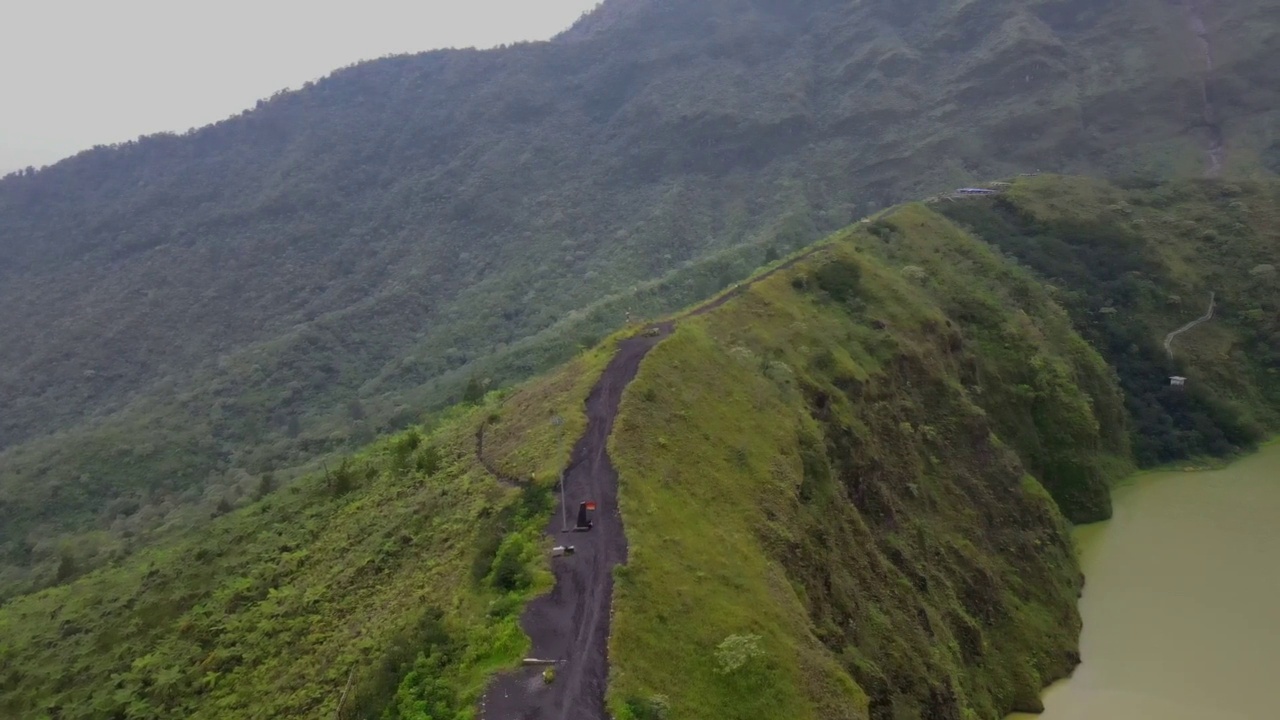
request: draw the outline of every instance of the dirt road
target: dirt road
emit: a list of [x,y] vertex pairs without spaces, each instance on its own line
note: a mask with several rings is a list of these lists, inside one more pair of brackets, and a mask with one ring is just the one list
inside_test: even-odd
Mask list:
[[642,359],[673,327],[668,322],[653,336],[638,336],[623,341],[586,400],[587,430],[573,449],[570,468],[564,479],[565,494],[572,509],[581,501],[593,500],[599,503],[591,532],[563,534],[558,511],[547,525],[547,533],[558,543],[572,543],[576,549],[574,556],[557,558],[554,565],[555,585],[550,594],[530,602],[522,617],[522,626],[532,641],[533,657],[557,661],[555,682],[544,684],[539,666],[497,678],[485,695],[480,716],[486,720],[600,720],[606,717],[604,702],[608,674],[607,653],[614,566],[626,561],[626,543],[617,501],[617,474],[607,453],[607,444],[625,387],[636,376]]
[[[547,685],[542,678],[543,667],[532,666],[496,677],[481,700],[480,720],[604,720],[608,670],[608,647],[614,567],[626,561],[627,545],[618,504],[618,476],[606,449],[625,388],[634,379],[646,354],[673,331],[677,319],[703,314],[718,307],[761,280],[792,265],[822,248],[818,246],[702,305],[673,320],[652,325],[646,333],[623,340],[586,400],[587,428],[574,446],[564,480],[564,492],[569,506],[572,524],[578,503],[591,500],[598,504],[592,531],[584,533],[564,533],[558,508],[545,529],[556,544],[574,544],[574,556],[555,558],[553,568],[555,583],[551,593],[530,602],[521,617],[521,625],[532,641],[531,657],[555,662],[555,681]],[[483,434],[477,434],[477,449],[483,459]]]

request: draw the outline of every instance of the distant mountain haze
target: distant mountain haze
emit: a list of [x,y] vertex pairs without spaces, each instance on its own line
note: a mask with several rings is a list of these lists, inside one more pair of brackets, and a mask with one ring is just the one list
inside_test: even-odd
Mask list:
[[[156,528],[205,516],[227,497],[238,502],[263,472],[283,473],[417,419],[424,410],[549,368],[634,318],[653,317],[705,297],[775,258],[886,205],[989,179],[1045,170],[1122,177],[1273,177],[1280,169],[1280,0],[1202,2],[1059,0],[611,0],[554,40],[492,50],[439,51],[362,63],[204,129],[85,152],[36,173],[0,179],[0,557],[0,594],[56,581],[56,547],[71,542],[81,570]],[[310,43],[283,31],[262,41],[277,53]],[[111,543],[83,531],[116,526]],[[334,20],[362,28],[367,17]]]
[[0,102],[7,109],[0,118],[0,175],[27,166],[40,167],[95,145],[119,142],[161,131],[182,132],[229,116],[282,89],[296,87],[352,62],[446,47],[492,47],[504,43],[551,38],[596,4],[596,0],[471,0],[463,2],[393,0],[305,2],[297,0],[232,0],[217,4],[131,0],[109,3],[72,0],[60,2],[10,3],[5,7],[0,52]]

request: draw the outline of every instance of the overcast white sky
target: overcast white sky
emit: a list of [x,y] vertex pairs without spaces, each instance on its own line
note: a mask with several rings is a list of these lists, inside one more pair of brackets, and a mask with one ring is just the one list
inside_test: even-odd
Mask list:
[[519,40],[546,39],[566,28],[598,0],[202,0],[0,0],[0,175],[20,167],[45,165],[93,145],[118,142],[159,131],[183,131],[231,116],[280,89],[295,87],[354,61],[442,47],[487,47]]

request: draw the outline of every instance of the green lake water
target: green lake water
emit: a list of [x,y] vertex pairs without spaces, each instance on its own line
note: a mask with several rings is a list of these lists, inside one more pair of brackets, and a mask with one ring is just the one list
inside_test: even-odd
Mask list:
[[1046,690],[1044,715],[1014,715],[1016,719],[1065,720],[1280,720],[1280,543],[1280,444],[1272,444],[1258,453],[1220,470],[1142,475],[1116,491],[1114,519],[1077,531],[1086,584],[1080,607],[1084,622],[1081,644],[1082,662],[1072,677]]

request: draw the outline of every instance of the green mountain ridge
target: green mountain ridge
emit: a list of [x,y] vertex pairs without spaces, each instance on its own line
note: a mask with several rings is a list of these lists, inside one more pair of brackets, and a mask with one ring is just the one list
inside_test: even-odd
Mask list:
[[[0,365],[0,598],[47,585],[150,543],[153,536],[249,501],[264,473],[288,477],[462,396],[469,381],[503,385],[548,369],[636,317],[672,311],[743,277],[767,257],[792,251],[872,210],[979,179],[1042,169],[1108,175],[1192,176],[1204,171],[1206,150],[1220,134],[1226,174],[1268,178],[1278,170],[1275,102],[1278,5],[1270,0],[1221,5],[1072,0],[871,2],[727,0],[629,2],[612,0],[555,40],[488,51],[442,51],[362,63],[208,128],[88,151],[48,168],[0,179]],[[1200,35],[1209,43],[1215,65],[1206,71]]]
[[[1043,176],[1017,180],[997,197],[898,206],[842,230],[703,314],[677,319],[674,333],[654,346],[626,391],[607,446],[619,473],[619,504],[629,546],[627,563],[615,570],[607,704],[616,718],[997,718],[1014,709],[1035,710],[1039,689],[1076,665],[1080,579],[1068,526],[1109,514],[1108,484],[1176,444],[1207,454],[1244,450],[1280,425],[1280,294],[1276,294],[1280,188],[1276,181],[1192,181],[1124,188],[1085,178]],[[644,328],[635,324],[544,376],[449,410],[427,426],[399,433],[230,513],[68,583],[7,601],[0,611],[0,713],[22,718],[317,717],[408,719],[471,717],[489,677],[518,663],[528,645],[517,622],[523,604],[551,586],[549,540],[541,533],[556,508],[555,482],[586,422],[584,403],[620,340]],[[1221,310],[1163,354],[1163,336],[1204,312],[1197,298],[1213,290]],[[1189,378],[1185,391],[1167,387],[1174,371]]]

